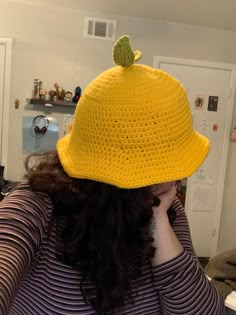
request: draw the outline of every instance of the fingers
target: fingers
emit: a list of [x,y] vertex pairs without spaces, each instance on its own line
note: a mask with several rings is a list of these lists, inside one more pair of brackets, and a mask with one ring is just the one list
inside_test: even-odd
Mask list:
[[154,193],[154,197],[157,197],[160,202],[158,205],[154,205],[153,209],[155,212],[158,211],[167,212],[167,211],[171,205],[175,198],[177,192],[175,182],[168,182],[170,183],[161,184],[161,187]]
[[164,183],[151,186],[151,190],[154,196],[159,196],[164,193],[168,192],[170,190],[175,189],[176,191],[176,182],[166,182],[168,183]]

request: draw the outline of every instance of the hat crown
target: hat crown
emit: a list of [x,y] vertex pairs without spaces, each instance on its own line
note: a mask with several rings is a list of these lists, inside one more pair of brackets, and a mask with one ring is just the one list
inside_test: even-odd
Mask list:
[[86,178],[104,182],[125,188],[132,188],[150,185],[155,183],[175,180],[189,176],[194,172],[206,157],[210,141],[193,130],[191,113],[187,95],[184,88],[179,81],[161,70],[135,63],[135,54],[130,47],[129,40],[125,35],[115,45],[113,52],[114,61],[120,65],[105,71],[89,84],[85,90],[77,106],[72,130],[70,134],[59,141],[57,147],[60,159],[65,170],[71,177]]

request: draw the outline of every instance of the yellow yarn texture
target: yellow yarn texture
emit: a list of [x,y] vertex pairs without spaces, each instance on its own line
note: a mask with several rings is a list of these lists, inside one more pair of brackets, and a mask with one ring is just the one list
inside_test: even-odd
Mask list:
[[72,130],[69,134],[58,141],[57,148],[60,160],[65,171],[70,177],[89,179],[114,185],[123,188],[136,188],[163,182],[178,180],[192,175],[202,163],[208,154],[210,145],[208,139],[193,129],[191,112],[187,96],[184,88],[179,81],[163,71],[139,64],[132,64],[128,66],[116,66],[105,71],[92,81],[84,91],[77,105]]

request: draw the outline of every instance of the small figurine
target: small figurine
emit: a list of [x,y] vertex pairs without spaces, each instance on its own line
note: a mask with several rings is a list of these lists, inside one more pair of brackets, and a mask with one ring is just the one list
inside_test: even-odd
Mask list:
[[65,92],[65,96],[64,100],[67,102],[71,102],[72,100],[72,92],[68,91]]
[[77,103],[79,100],[81,96],[81,89],[78,85],[75,90],[75,94],[72,100],[73,103]]
[[46,90],[41,88],[39,94],[39,98],[43,100],[47,99],[46,98],[47,91]]
[[54,86],[56,90],[56,97],[58,101],[64,101],[65,93],[65,89],[64,91],[63,87],[59,86],[58,83],[55,83]]
[[56,95],[56,91],[52,90],[51,89],[48,93],[48,100],[51,101],[55,101]]

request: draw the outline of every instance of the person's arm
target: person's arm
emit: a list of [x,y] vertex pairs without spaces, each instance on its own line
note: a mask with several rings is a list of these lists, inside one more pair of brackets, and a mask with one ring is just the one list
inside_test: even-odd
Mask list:
[[155,246],[156,250],[154,258],[152,259],[152,263],[155,267],[178,256],[183,252],[183,248],[180,242],[176,236],[171,226],[170,225],[168,216],[167,211],[171,205],[176,195],[176,188],[174,183],[168,183],[166,184],[162,184],[160,189],[157,195],[161,201],[159,207],[153,207],[154,225],[153,233],[154,241],[153,245]]
[[[153,232],[154,244],[156,248],[156,252],[152,261],[153,269],[153,275],[154,283],[159,293],[163,314],[174,315],[182,314],[191,315],[224,315],[224,306],[223,301],[215,289],[208,280],[196,256],[193,248],[187,219],[183,208],[180,202],[175,196],[176,191],[174,185],[166,184],[165,189],[163,189],[159,196],[161,202],[159,207],[154,207],[154,215],[155,227]],[[170,206],[176,210],[176,219],[173,226],[170,225],[167,214],[167,210]]]
[[26,189],[17,189],[10,194],[10,195],[0,202],[0,315],[7,315],[15,297],[18,288],[19,288],[21,281],[26,273],[43,238],[46,230],[51,208],[50,200],[41,194],[37,195]]

